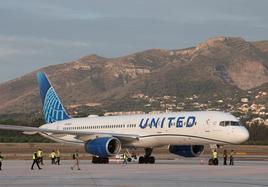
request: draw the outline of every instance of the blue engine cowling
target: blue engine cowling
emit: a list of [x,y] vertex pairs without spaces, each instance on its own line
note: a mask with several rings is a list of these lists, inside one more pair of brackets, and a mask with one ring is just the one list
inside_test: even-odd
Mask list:
[[85,151],[88,153],[98,156],[102,158],[105,158],[109,156],[115,155],[119,153],[121,149],[121,143],[117,138],[113,137],[100,137],[102,138],[97,138],[86,143],[85,144]]
[[204,149],[204,145],[170,145],[169,148],[169,152],[180,156],[187,157],[196,157],[200,155],[203,151]]

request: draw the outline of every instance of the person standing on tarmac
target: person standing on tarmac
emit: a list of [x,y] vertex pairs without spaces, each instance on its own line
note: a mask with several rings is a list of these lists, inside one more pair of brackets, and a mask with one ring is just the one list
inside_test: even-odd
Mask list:
[[223,152],[223,156],[224,160],[223,165],[227,165],[227,160],[228,154],[227,156],[227,152],[226,148]]
[[230,157],[230,161],[229,165],[234,165],[234,153],[235,155],[234,150],[231,150]]
[[40,149],[39,148],[37,152],[38,162],[42,164],[40,165],[43,165],[43,151]]
[[218,154],[216,150],[217,149],[215,149],[212,154],[213,162],[214,165],[218,165]]
[[73,170],[76,166],[78,171],[79,169],[80,171],[79,162],[80,161],[79,158],[78,150],[76,150],[76,151],[72,156],[74,161],[74,165],[72,167],[71,165],[71,170]]
[[56,164],[60,165],[60,153],[59,148],[56,152],[55,157],[56,155]]
[[54,164],[56,164],[55,160],[56,158],[56,154],[54,150],[53,150],[50,155],[51,159],[52,166]]
[[0,154],[0,170],[2,170],[2,162],[4,158],[2,155],[1,151]]
[[123,164],[127,164],[128,157],[126,152],[124,152],[123,155]]
[[40,168],[38,161],[37,152],[35,151],[32,156],[33,162],[31,168],[31,170],[34,170],[34,165],[36,164],[39,170],[43,168]]

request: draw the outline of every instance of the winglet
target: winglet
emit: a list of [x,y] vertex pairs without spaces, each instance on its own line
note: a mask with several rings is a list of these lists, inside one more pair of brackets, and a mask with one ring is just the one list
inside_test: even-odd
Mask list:
[[41,72],[38,72],[37,74],[37,78],[39,86],[40,94],[42,99],[43,111],[44,118],[47,124],[48,123],[52,123],[56,121],[67,120],[65,119],[70,119],[70,117],[63,106],[57,94],[51,84],[45,73]]

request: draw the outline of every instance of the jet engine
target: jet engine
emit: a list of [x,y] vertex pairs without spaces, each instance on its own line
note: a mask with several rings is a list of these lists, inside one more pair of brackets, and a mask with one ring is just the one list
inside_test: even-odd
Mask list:
[[204,149],[204,145],[170,145],[169,148],[169,152],[180,156],[187,157],[196,157],[200,155],[203,151]]
[[113,137],[100,137],[102,138],[97,138],[86,143],[85,144],[85,151],[88,153],[98,156],[102,158],[105,158],[110,156],[115,155],[119,153],[121,149],[121,143],[117,138]]

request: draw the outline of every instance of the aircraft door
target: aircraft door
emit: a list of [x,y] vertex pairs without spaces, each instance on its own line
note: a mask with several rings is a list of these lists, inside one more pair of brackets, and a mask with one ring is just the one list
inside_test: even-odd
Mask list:
[[208,117],[206,121],[205,122],[204,128],[205,132],[206,132],[218,131],[217,124],[218,126],[217,121],[213,120],[213,118],[212,117]]
[[211,132],[211,130],[212,122],[210,118],[209,118],[205,121],[204,128],[205,132]]

